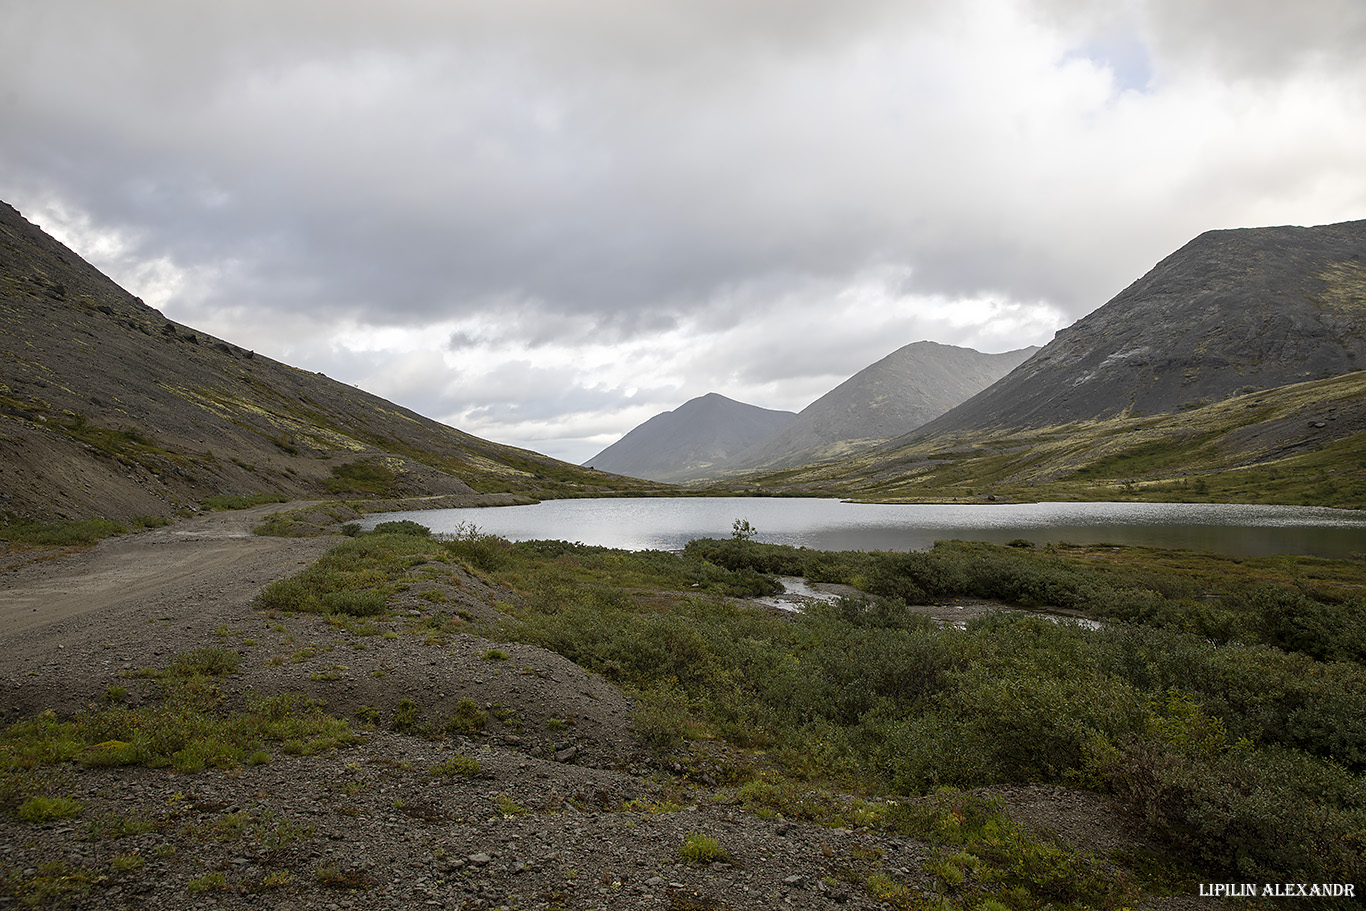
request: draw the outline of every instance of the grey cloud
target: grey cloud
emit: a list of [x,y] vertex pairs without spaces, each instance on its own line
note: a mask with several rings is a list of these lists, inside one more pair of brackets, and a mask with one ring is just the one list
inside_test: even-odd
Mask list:
[[[0,195],[24,208],[47,202],[77,211],[127,241],[115,265],[129,275],[163,258],[189,277],[167,303],[178,315],[253,314],[256,326],[324,325],[345,319],[376,326],[445,326],[432,343],[474,358],[678,336],[672,376],[691,364],[690,383],[805,390],[922,337],[977,347],[1002,334],[901,311],[858,314],[867,329],[825,325],[829,302],[880,269],[902,276],[888,300],[996,296],[1034,310],[1033,331],[1059,312],[1078,318],[1206,228],[1363,214],[1365,7],[1357,0],[1227,4],[1196,0],[962,2],[779,0],[531,0],[515,3],[181,1],[7,3],[0,14]],[[392,386],[433,414],[468,412],[482,402],[510,420],[540,421],[557,408],[628,408],[623,390],[586,393],[572,371],[512,369],[453,394],[439,376]],[[374,359],[313,352],[324,371],[379,376]],[[648,395],[686,394],[647,377]],[[1314,105],[1291,104],[1313,77]]]

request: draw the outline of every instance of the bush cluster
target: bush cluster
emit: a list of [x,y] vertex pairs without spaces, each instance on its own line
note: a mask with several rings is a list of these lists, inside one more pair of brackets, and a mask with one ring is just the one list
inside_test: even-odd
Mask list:
[[[1366,679],[1361,565],[1267,560],[1239,563],[1209,556],[1116,548],[1024,547],[944,541],[925,553],[833,553],[758,543],[746,537],[691,543],[683,553],[626,552],[561,542],[510,543],[470,528],[440,539],[390,529],[346,540],[304,573],[266,589],[261,606],[355,614],[381,610],[393,584],[416,562],[450,561],[518,592],[501,625],[480,631],[499,642],[523,641],[549,648],[628,689],[637,698],[636,732],[646,748],[675,755],[693,739],[716,736],[758,750],[791,781],[835,781],[861,792],[914,795],[1007,782],[1049,782],[1109,792],[1209,875],[1292,881],[1361,881],[1366,870]],[[868,593],[783,618],[745,606],[734,597],[772,590],[776,573],[850,584]],[[938,626],[913,609],[914,604],[953,598],[993,599],[1025,607],[1062,608],[1106,622],[1099,630],[1019,612],[994,614],[957,629]],[[473,733],[483,727],[484,713],[471,703],[446,722],[449,732]],[[395,727],[419,723],[399,712]],[[984,874],[959,869],[968,883]]]
[[[646,746],[667,754],[697,736],[722,736],[740,745],[765,748],[786,774],[904,795],[1009,782],[1051,782],[1106,791],[1119,797],[1159,835],[1215,875],[1350,882],[1366,875],[1366,670],[1338,635],[1359,621],[1357,602],[1267,581],[1264,569],[1211,590],[1213,574],[1166,572],[1160,566],[1090,567],[1071,553],[953,542],[913,554],[832,554],[734,540],[693,542],[682,555],[637,555],[561,544],[514,545],[504,576],[526,596],[516,621],[497,632],[550,648],[638,693],[637,730]],[[783,620],[712,597],[632,597],[624,580],[706,578],[710,567],[732,572],[799,574],[850,582],[880,597],[845,600]],[[1110,621],[1098,630],[1021,613],[989,615],[960,630],[935,626],[907,603],[953,597],[993,598],[1023,605],[1063,607]]]

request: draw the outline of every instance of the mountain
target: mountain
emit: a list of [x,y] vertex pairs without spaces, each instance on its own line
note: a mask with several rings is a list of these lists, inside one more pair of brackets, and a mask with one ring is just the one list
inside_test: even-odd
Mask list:
[[265,495],[361,498],[446,495],[472,502],[503,502],[647,488],[640,482],[589,471],[535,453],[486,441],[439,423],[346,384],[291,367],[170,320],[123,289],[7,205],[0,202],[0,519],[128,518],[195,510],[207,497]]
[[907,435],[839,461],[745,477],[742,486],[757,492],[834,494],[878,501],[966,501],[1014,499],[1129,499],[1283,503],[1366,508],[1366,235],[1366,220],[1333,225],[1211,231],[1194,239],[1099,309],[1073,325],[1001,380],[946,414]]
[[911,432],[999,380],[1039,349],[1031,347],[1000,354],[985,354],[974,350],[921,340],[901,348],[851,377],[801,411],[796,418],[768,439],[740,454],[726,467],[739,470],[772,469],[825,460]]
[[648,419],[584,464],[597,469],[655,481],[678,482],[708,477],[716,466],[726,463],[736,454],[771,436],[796,417],[792,412],[770,410],[736,401],[715,393],[709,393]]
[[1316,227],[1280,227],[1210,231],[1190,241],[1100,308],[1055,336],[1037,355],[985,391],[917,431],[918,436],[1002,427],[1041,427],[1109,417],[1166,414],[1226,399],[1232,395],[1344,374],[1366,367],[1366,220]]

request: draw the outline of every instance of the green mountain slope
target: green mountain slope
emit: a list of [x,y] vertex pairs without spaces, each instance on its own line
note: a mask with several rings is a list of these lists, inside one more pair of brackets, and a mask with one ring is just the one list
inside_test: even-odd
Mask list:
[[1143,418],[1112,417],[1030,429],[968,430],[900,441],[843,460],[750,478],[751,489],[773,493],[821,492],[879,501],[958,501],[1054,499],[1255,502],[1366,508],[1366,370],[1252,393],[1170,415]]
[[41,520],[171,514],[213,496],[277,494],[293,497],[383,498],[444,495],[475,503],[651,490],[655,485],[584,469],[538,454],[474,437],[343,383],[285,365],[164,318],[7,206],[0,202],[0,515]]

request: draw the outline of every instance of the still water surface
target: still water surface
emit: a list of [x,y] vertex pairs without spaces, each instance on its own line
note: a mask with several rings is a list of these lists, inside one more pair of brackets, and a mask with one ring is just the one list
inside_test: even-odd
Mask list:
[[455,532],[461,525],[514,540],[555,539],[633,550],[678,550],[694,538],[730,536],[735,519],[745,519],[758,531],[755,540],[829,550],[913,550],[929,548],[935,540],[962,539],[1002,543],[1021,538],[1035,542],[1136,544],[1202,550],[1241,556],[1293,553],[1337,557],[1366,553],[1366,512],[1307,507],[1169,503],[1045,503],[964,505],[910,504],[859,504],[827,499],[751,498],[615,498],[556,500],[525,506],[397,512],[368,516],[363,524],[367,529],[386,519],[411,519],[439,532]]

